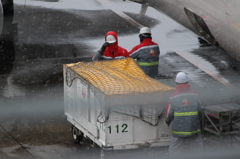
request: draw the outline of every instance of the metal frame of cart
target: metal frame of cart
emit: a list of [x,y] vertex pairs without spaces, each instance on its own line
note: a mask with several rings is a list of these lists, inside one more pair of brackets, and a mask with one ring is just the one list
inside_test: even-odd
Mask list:
[[[240,126],[238,123],[240,120],[240,115],[239,117],[240,111],[240,105],[235,103],[225,103],[227,104],[223,104],[207,106],[206,107],[203,113],[203,129],[208,132],[221,136],[224,135],[235,134],[240,133]],[[208,121],[211,124],[207,124]]]

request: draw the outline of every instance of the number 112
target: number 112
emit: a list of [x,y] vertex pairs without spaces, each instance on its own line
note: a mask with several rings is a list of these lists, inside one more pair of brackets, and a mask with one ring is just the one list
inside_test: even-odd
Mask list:
[[[121,131],[120,129],[121,133],[125,133],[128,132],[127,127],[128,129],[128,125],[126,124],[122,124],[122,128]],[[117,125],[115,126],[116,130],[116,133],[119,133],[119,125]],[[112,126],[110,126],[108,127],[109,133],[110,135],[112,132]]]

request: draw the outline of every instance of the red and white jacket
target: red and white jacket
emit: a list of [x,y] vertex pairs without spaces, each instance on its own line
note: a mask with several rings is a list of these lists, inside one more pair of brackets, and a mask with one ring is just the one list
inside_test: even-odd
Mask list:
[[116,33],[117,32],[111,31],[110,31],[106,33],[105,37],[105,41],[106,41],[106,37],[109,35],[113,35],[115,37],[116,41],[116,42],[108,46],[107,47],[102,55],[97,55],[98,53],[93,56],[94,59],[94,56],[99,56],[98,60],[110,60],[121,59],[129,57],[128,51],[125,49],[119,46],[118,45],[118,37]]
[[134,59],[136,59],[138,64],[143,71],[148,75],[151,77],[156,77],[158,73],[158,67],[160,52],[159,46],[157,43],[153,42],[151,38],[145,38],[147,39],[143,39],[141,43],[132,48],[133,49],[129,51],[129,56]]

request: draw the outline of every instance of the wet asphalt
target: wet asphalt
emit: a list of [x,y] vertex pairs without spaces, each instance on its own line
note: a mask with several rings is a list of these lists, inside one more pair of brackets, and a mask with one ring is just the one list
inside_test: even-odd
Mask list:
[[[13,53],[7,58],[14,59],[13,62],[3,62],[2,68],[4,68],[0,75],[0,100],[1,104],[0,119],[0,158],[91,158],[101,158],[101,149],[97,146],[93,147],[91,142],[87,139],[80,145],[73,142],[70,130],[71,125],[64,119],[63,100],[63,84],[62,65],[68,63],[74,63],[80,61],[90,61],[91,57],[103,43],[103,37],[107,31],[113,30],[118,33],[120,41],[120,45],[129,50],[138,42],[137,34],[139,29],[129,23],[97,2],[92,0],[87,2],[89,8],[83,9],[56,9],[37,6],[16,4],[15,9],[16,15],[13,20],[17,26],[15,34],[14,40],[1,47],[6,51]],[[235,60],[223,51],[211,46],[205,47],[199,47],[196,36],[181,26],[171,21],[161,14],[151,9],[147,12],[145,17],[138,17],[139,5],[128,2],[121,3],[113,0],[111,4],[117,6],[128,15],[135,20],[145,26],[149,26],[155,34],[153,34],[153,39],[160,44],[161,53],[159,71],[159,81],[172,87],[175,87],[174,76],[179,71],[183,71],[187,72],[191,80],[190,82],[192,89],[197,91],[205,105],[234,102],[239,103],[238,95],[240,86],[238,81],[240,72],[239,62]],[[237,88],[234,90],[225,86],[211,77],[203,71],[180,56],[174,51],[173,47],[187,52],[206,62],[212,68],[225,78]],[[120,157],[135,158],[165,158],[167,155],[167,147],[153,149],[147,149],[119,152],[110,155],[115,155],[114,158]],[[61,3],[58,1],[38,1],[48,3]],[[124,3],[130,6],[124,8]],[[82,1],[76,4],[81,5]]]

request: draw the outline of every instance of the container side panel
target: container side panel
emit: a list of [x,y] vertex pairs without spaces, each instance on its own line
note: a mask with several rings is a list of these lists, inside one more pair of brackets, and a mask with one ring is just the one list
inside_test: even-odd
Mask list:
[[98,121],[97,125],[99,130],[99,139],[105,147],[106,144],[106,135],[105,128],[106,130],[105,123],[99,123]]
[[67,82],[67,77],[69,77],[65,74],[67,73],[67,68],[64,67],[64,109],[65,115],[68,114],[72,117],[74,112],[74,91],[75,90],[71,89],[72,88],[68,86],[66,80]]
[[115,113],[111,113],[109,117],[109,120],[104,124],[106,124],[105,127],[106,138],[107,146],[117,145],[132,144],[133,142],[133,121],[131,116],[128,116],[120,114]]
[[134,120],[133,127],[134,135],[133,137],[134,143],[143,144],[154,142],[156,142],[157,138],[156,135],[157,137],[157,127],[155,126],[153,126],[146,122],[144,122],[140,119],[135,118]]
[[76,82],[76,90],[77,90],[75,94],[75,98],[77,102],[76,101],[76,106],[77,106],[79,110],[77,111],[80,111],[82,118],[83,116],[87,121],[89,118],[89,113],[88,109],[89,105],[88,100],[88,86],[82,82],[81,81],[78,77],[74,82]]
[[171,124],[168,128],[168,126],[164,124],[164,117],[163,117],[159,119],[159,122],[157,127],[158,129],[158,136],[159,142],[168,142],[170,143],[172,135],[171,128]]
[[90,122],[97,126],[97,105],[99,102],[97,98],[96,98],[94,93],[92,89],[89,89],[92,87],[88,87],[89,96],[88,100],[90,108]]

